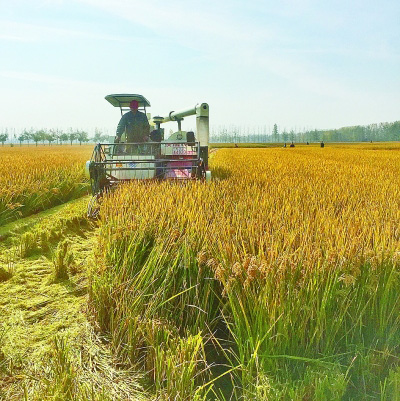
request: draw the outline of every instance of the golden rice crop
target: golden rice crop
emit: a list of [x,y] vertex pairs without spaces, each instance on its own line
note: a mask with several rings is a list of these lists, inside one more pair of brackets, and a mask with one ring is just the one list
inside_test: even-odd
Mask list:
[[[361,399],[371,393],[382,396],[382,383],[391,384],[400,354],[397,339],[400,334],[400,302],[397,296],[400,286],[400,145],[366,146],[332,147],[307,147],[264,149],[220,149],[212,158],[213,181],[209,183],[131,183],[105,198],[102,204],[97,273],[91,295],[101,326],[115,338],[115,347],[122,357],[130,359],[121,343],[131,350],[157,347],[157,340],[140,337],[139,315],[146,321],[161,320],[168,326],[168,338],[187,338],[200,332],[206,337],[223,321],[228,341],[235,343],[225,355],[234,355],[226,362],[239,372],[240,395],[247,399],[305,399],[310,389],[331,399],[339,399],[353,389]],[[148,362],[155,356],[139,354],[149,369],[154,369],[158,361]],[[380,371],[380,375],[372,375],[372,366]]]
[[265,266],[276,269],[281,265],[302,263],[305,268],[320,266],[357,265],[363,261],[378,262],[387,257],[397,259],[400,248],[400,151],[365,151],[342,149],[297,148],[293,149],[251,149],[219,150],[211,163],[215,172],[224,177],[206,185],[199,183],[184,185],[166,183],[145,185],[141,183],[123,187],[117,194],[105,203],[103,213],[108,227],[115,227],[111,222],[115,219],[115,226],[125,229],[126,224],[140,228],[152,227],[157,236],[167,235],[172,229],[184,232],[201,242],[203,249],[224,256],[228,266],[250,255],[257,258]]
[[90,158],[92,146],[84,146],[37,146],[25,147],[0,147],[0,225],[8,221],[23,215],[28,215],[74,198],[81,195],[87,191],[87,184],[84,174],[84,163]]

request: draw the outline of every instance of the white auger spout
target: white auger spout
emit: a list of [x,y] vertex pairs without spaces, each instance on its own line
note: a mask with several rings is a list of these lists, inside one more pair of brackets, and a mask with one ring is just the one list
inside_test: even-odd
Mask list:
[[187,116],[196,115],[196,122],[197,138],[201,146],[208,146],[209,142],[209,107],[207,103],[202,103],[194,106],[194,107],[179,111],[172,111],[165,117],[163,117],[160,123],[164,123],[172,121],[177,121],[180,129],[180,122],[183,118]]
[[203,161],[205,170],[209,173],[205,175],[208,182],[211,178],[211,174],[208,169],[208,157],[209,135],[209,105],[206,103],[200,103],[190,108],[178,111],[171,111],[164,117],[158,116],[153,118],[152,121],[157,127],[158,130],[161,124],[174,121],[178,122],[178,131],[181,131],[181,121],[188,116],[196,115],[196,136],[200,146],[200,156]]

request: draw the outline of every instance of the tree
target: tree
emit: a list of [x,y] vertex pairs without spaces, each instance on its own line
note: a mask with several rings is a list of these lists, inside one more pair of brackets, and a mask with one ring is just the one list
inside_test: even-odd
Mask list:
[[100,143],[103,139],[104,137],[102,131],[101,131],[97,128],[95,128],[95,133],[93,138],[91,139],[96,143]]
[[272,133],[273,141],[275,142],[279,142],[279,134],[277,124],[274,124]]
[[28,147],[30,143],[30,140],[32,140],[32,136],[34,132],[33,128],[32,127],[29,131],[27,130],[24,131],[25,139],[28,143]]
[[51,143],[51,142],[55,141],[56,137],[55,133],[49,132],[50,133],[45,133],[45,138],[48,142],[50,147]]
[[8,138],[8,133],[4,133],[0,134],[0,141],[2,144],[2,146],[4,146],[4,142],[6,142]]
[[18,140],[20,144],[20,146],[22,146],[22,142],[27,139],[26,138],[26,137],[24,133],[22,133],[18,138]]
[[66,133],[61,133],[60,138],[59,138],[62,145],[62,142],[67,142],[69,139],[69,135]]
[[68,135],[68,139],[69,139],[71,146],[73,142],[73,141],[77,139],[77,134],[76,132],[72,132],[72,130]]
[[82,142],[89,142],[88,133],[84,131],[77,131],[76,134],[76,138],[81,146]]
[[18,138],[17,138],[21,146],[23,141],[28,141],[28,145],[29,144],[30,136],[31,136],[31,132],[30,132],[25,129],[19,136]]
[[[50,129],[49,132],[50,135],[52,135],[53,139],[54,142],[56,140],[58,145],[58,143],[60,139],[61,131],[58,129]],[[50,146],[50,141],[49,144]]]
[[44,130],[39,130],[37,131],[36,131],[31,134],[30,133],[30,137],[35,143],[37,147],[39,141],[43,141],[44,142],[46,134]]
[[95,134],[91,140],[96,143],[99,143],[104,141],[108,141],[109,139],[109,135],[104,133],[100,130],[97,128],[95,128]]

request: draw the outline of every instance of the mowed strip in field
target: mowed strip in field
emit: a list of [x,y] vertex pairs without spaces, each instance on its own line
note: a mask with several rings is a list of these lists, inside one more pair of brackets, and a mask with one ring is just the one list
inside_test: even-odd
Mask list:
[[96,267],[90,288],[90,302],[100,328],[110,335],[113,350],[125,366],[132,365],[147,372],[160,399],[202,399],[212,384],[217,390],[216,371],[209,364],[221,355],[236,397],[248,399],[367,399],[388,399],[400,381],[399,365],[400,307],[400,265],[400,145],[365,145],[344,147],[307,147],[264,149],[220,149],[212,158],[213,181],[209,183],[130,183],[105,199],[102,205]]
[[108,348],[96,335],[95,326],[90,324],[90,314],[87,314],[87,287],[94,243],[96,226],[95,222],[87,219],[86,212],[88,197],[83,197],[60,207],[20,220],[0,242],[0,399],[9,401],[26,400],[34,401],[51,400],[107,401],[132,399],[137,400],[148,399],[138,383],[137,375],[115,367]]
[[38,212],[81,196],[88,192],[88,183],[84,175],[84,167],[86,160],[90,159],[93,146],[88,145],[82,146],[37,146],[14,147],[4,146],[0,148],[0,225],[30,214]]

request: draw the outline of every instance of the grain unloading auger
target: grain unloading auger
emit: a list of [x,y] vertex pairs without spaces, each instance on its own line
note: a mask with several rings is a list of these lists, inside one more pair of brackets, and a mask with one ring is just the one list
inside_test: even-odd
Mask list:
[[[90,179],[92,194],[88,207],[88,216],[94,216],[98,213],[97,202],[101,195],[120,183],[135,180],[201,180],[210,181],[211,173],[208,169],[209,121],[209,107],[207,103],[202,103],[181,111],[172,111],[164,117],[160,116],[153,117],[150,121],[149,141],[139,143],[125,142],[99,143],[95,146],[91,160],[86,163],[86,174]],[[135,94],[117,94],[104,97],[115,107],[119,107],[122,115],[124,111],[129,110],[129,105],[132,100],[136,100],[139,104],[139,110],[146,112],[146,107],[150,107],[150,103],[145,97]],[[181,130],[181,123],[184,117],[196,115],[196,132]],[[172,121],[176,121],[178,125],[178,130],[165,139],[164,130],[160,125]]]

